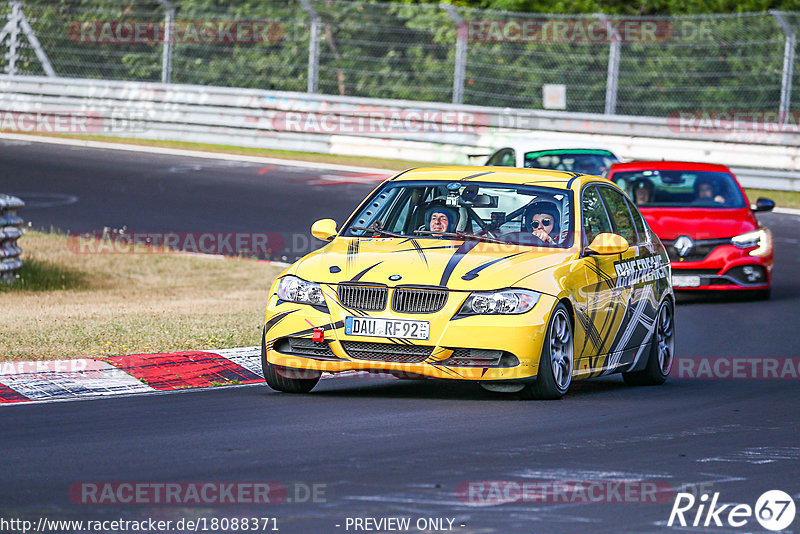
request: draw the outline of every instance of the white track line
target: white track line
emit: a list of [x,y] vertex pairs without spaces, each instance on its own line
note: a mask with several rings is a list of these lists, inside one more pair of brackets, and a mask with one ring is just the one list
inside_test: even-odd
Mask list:
[[71,146],[128,151],[209,159],[247,162],[314,169],[393,175],[400,171],[338,164],[315,162],[234,154],[206,152],[195,150],[148,146],[65,138],[59,138],[18,134],[0,133],[0,139],[6,139]]

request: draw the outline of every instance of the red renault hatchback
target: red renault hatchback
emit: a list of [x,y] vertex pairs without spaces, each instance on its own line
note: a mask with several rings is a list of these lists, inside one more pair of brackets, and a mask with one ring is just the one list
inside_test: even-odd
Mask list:
[[758,297],[769,298],[773,257],[772,233],[757,221],[753,212],[771,211],[775,203],[768,199],[760,198],[752,209],[742,188],[729,168],[723,165],[666,161],[639,161],[629,163],[615,163],[609,171],[608,178],[628,193],[637,205],[652,229],[659,237],[667,249],[671,261],[674,288],[685,290],[747,290],[755,292]]

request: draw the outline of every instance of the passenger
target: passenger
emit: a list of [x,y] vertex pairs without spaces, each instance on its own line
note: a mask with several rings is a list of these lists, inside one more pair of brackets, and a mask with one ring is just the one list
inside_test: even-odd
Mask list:
[[555,205],[549,202],[535,202],[526,209],[524,220],[525,228],[534,236],[540,240],[543,244],[558,244],[559,240],[558,225],[559,212]]
[[632,183],[633,196],[635,204],[640,205],[647,204],[653,201],[654,194],[654,186],[651,180],[645,178],[643,179],[638,179]]

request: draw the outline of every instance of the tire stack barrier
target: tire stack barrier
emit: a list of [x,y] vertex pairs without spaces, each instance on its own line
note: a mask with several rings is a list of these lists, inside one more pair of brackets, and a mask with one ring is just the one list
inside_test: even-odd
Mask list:
[[22,227],[23,219],[16,213],[24,206],[24,202],[18,198],[0,193],[0,283],[10,284],[16,279],[17,273],[23,263],[20,257],[22,250],[17,241],[23,234]]

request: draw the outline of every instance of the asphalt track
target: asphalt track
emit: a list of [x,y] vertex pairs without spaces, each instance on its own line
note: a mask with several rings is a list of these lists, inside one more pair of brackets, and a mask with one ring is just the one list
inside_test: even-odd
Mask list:
[[[716,380],[672,379],[659,388],[629,388],[617,376],[574,384],[567,398],[557,402],[527,402],[484,391],[470,384],[350,378],[322,381],[312,394],[300,396],[272,393],[265,385],[18,406],[0,409],[0,518],[116,518],[277,517],[279,532],[347,532],[347,518],[423,518],[453,519],[452,532],[664,532],[676,489],[719,495],[719,502],[753,504],[765,490],[780,489],[800,500],[799,380]],[[36,144],[0,146],[0,190],[42,201],[23,212],[35,225],[85,231],[124,225],[150,231],[304,231],[315,218],[330,216],[340,221],[371,186],[362,184],[321,185],[320,171],[275,167],[261,174],[258,166]],[[798,356],[800,296],[799,216],[767,214],[759,216],[777,237],[773,298],[766,302],[724,298],[682,298],[677,309],[677,354],[682,357],[775,357]],[[77,505],[68,495],[73,483],[90,482],[279,482],[290,489],[288,500],[266,506]],[[668,490],[653,502],[498,502],[461,495],[457,490],[472,481],[622,481],[651,481]],[[762,531],[752,518],[746,528],[687,528],[682,531],[717,532]],[[321,484],[317,502],[307,502],[303,488]],[[78,201],[60,205],[44,202],[55,193]],[[800,530],[799,519],[789,529]]]

